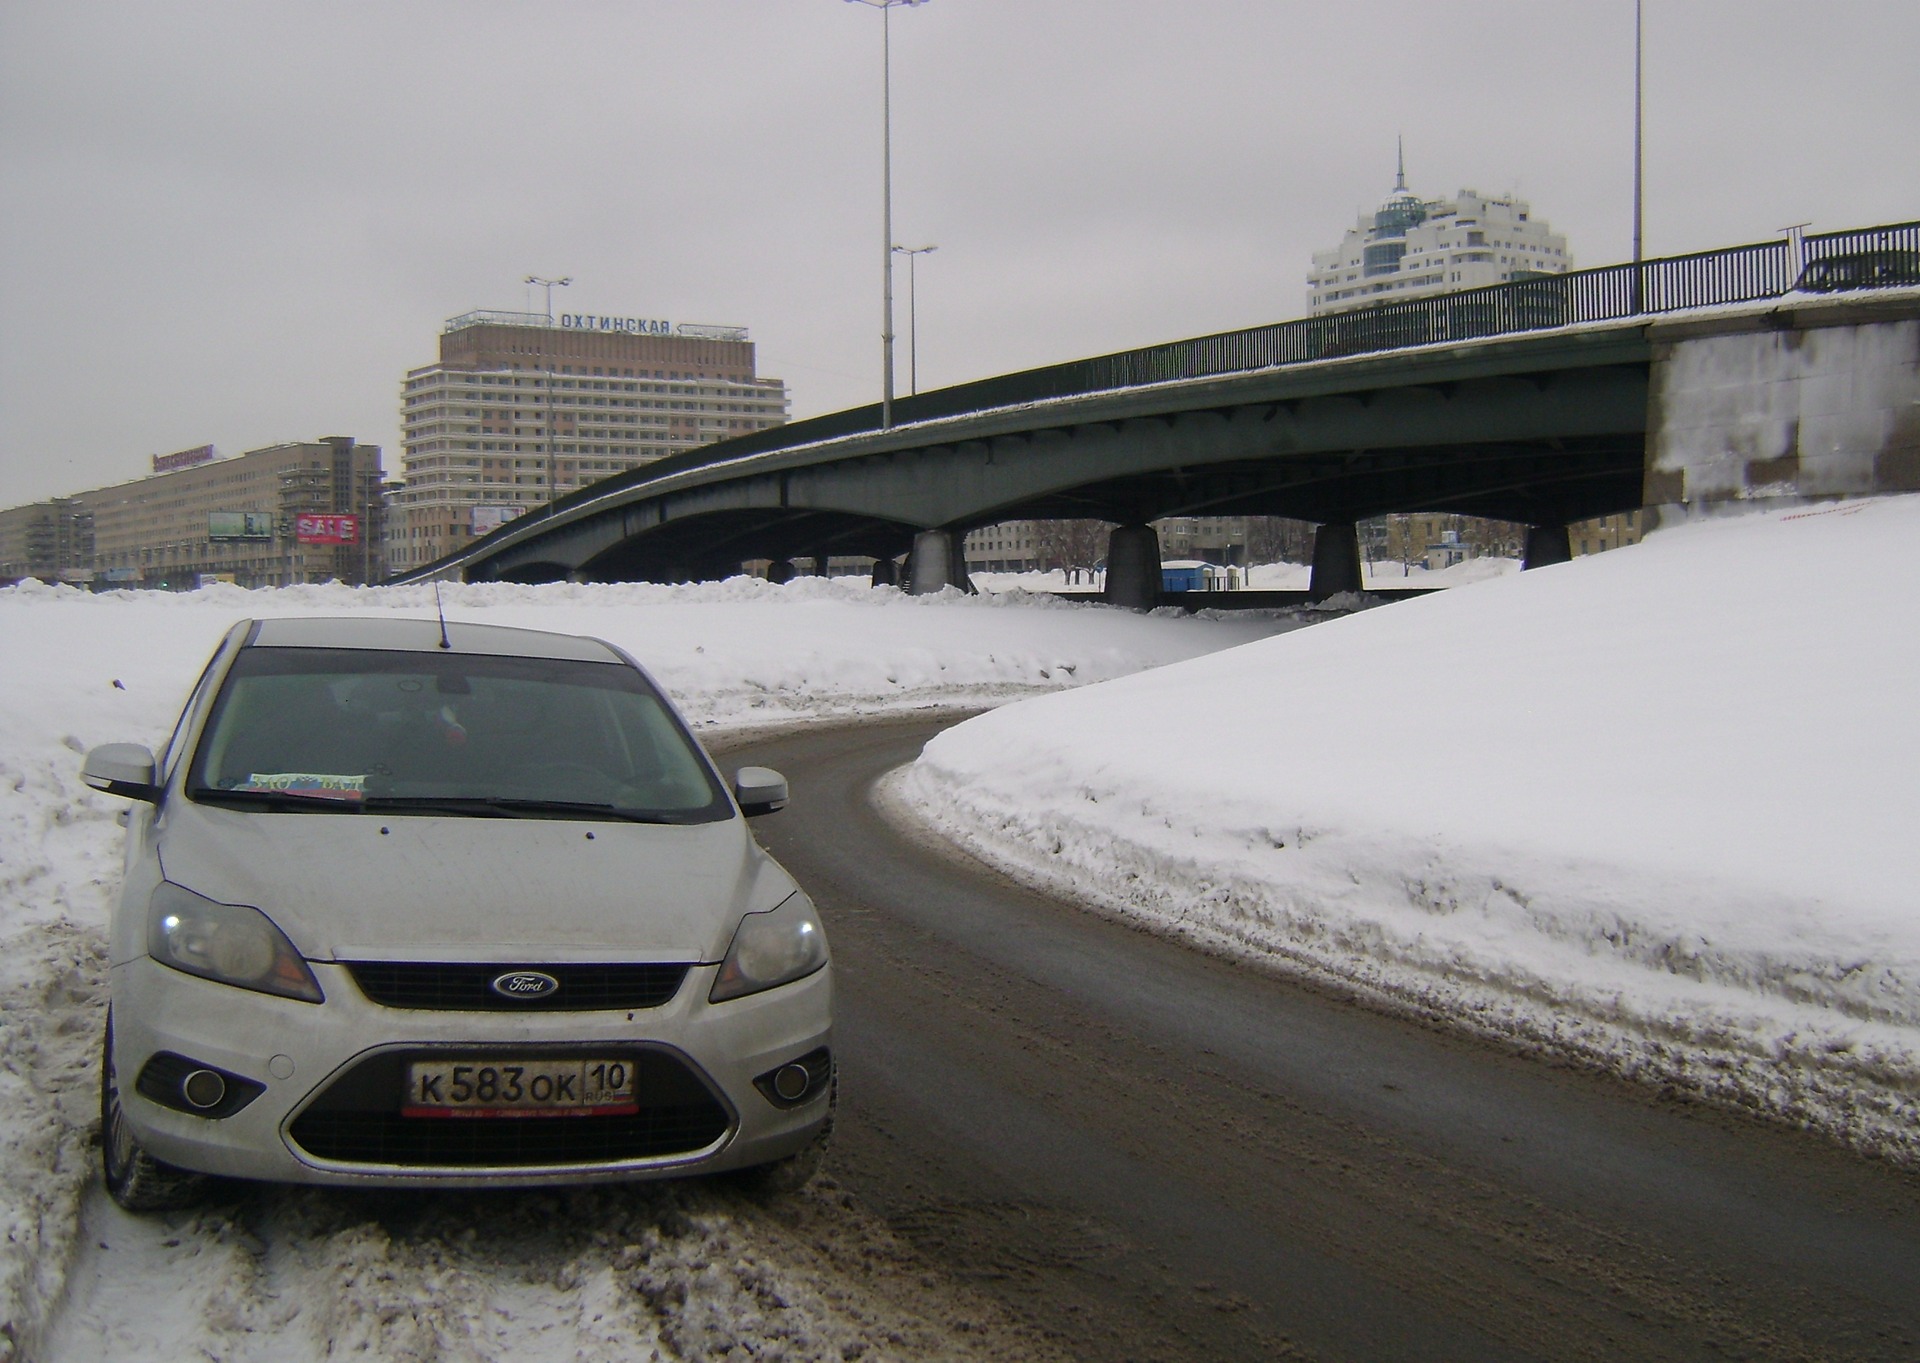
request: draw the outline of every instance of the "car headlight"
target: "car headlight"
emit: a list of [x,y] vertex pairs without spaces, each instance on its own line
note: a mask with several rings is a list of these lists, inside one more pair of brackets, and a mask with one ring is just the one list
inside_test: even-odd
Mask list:
[[804,894],[795,892],[773,910],[746,914],[740,923],[710,993],[710,1002],[720,1002],[782,985],[814,973],[827,963],[828,954],[825,935],[813,905]]
[[310,969],[284,933],[256,908],[215,902],[170,882],[163,882],[150,898],[148,948],[153,959],[180,971],[235,986],[315,1003],[324,1002],[324,995]]

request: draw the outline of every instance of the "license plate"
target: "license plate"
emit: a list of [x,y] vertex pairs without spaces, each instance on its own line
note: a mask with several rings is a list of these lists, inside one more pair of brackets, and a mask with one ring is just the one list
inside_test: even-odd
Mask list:
[[402,1116],[433,1118],[519,1118],[630,1115],[638,1112],[633,1064],[625,1060],[592,1058],[557,1060],[441,1060],[409,1063],[406,1092]]

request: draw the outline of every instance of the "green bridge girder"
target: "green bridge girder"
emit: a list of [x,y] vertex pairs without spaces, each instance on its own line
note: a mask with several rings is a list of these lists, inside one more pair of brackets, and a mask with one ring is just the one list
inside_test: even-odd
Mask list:
[[1551,525],[1638,508],[1642,500],[1652,348],[1644,321],[1503,337],[1091,394],[812,440],[805,422],[792,425],[793,444],[733,457],[725,443],[705,448],[699,464],[656,473],[643,469],[575,494],[545,516],[514,522],[454,561],[468,579],[542,580],[575,574],[593,579],[674,581],[726,575],[745,560],[836,554],[897,557],[921,529],[961,532],[1005,519],[1087,517],[1127,523],[1184,515],[1271,515],[1338,523],[1391,512],[1449,511]]

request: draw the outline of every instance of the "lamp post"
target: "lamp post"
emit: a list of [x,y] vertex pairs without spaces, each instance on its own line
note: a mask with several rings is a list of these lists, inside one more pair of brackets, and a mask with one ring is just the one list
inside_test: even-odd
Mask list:
[[883,250],[883,354],[882,429],[891,429],[894,382],[892,260],[894,247],[891,225],[890,46],[890,11],[892,7],[921,5],[927,0],[848,0],[881,10],[883,18]]
[[545,325],[541,340],[541,353],[545,394],[545,420],[544,425],[549,507],[557,498],[557,462],[554,426],[554,378],[548,336],[553,324],[552,291],[555,287],[565,287],[572,283],[571,277],[548,278],[530,275],[523,280],[525,284],[543,287],[545,291]]
[[906,256],[909,262],[910,393],[917,396],[917,314],[916,257],[939,249],[932,244],[917,248],[909,248],[895,244],[892,252]]
[[1635,0],[1634,109],[1633,198],[1633,252],[1632,307],[1636,315],[1644,310],[1643,276],[1643,97],[1642,64],[1642,0]]

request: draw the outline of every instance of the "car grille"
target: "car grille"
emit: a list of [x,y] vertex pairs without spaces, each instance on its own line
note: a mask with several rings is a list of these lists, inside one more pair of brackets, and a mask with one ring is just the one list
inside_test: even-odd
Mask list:
[[[393,1008],[480,1011],[578,1011],[650,1008],[664,1005],[675,996],[690,968],[684,964],[521,964],[374,962],[351,962],[347,966],[360,990],[372,1001]],[[504,997],[491,988],[492,980],[516,971],[536,971],[556,979],[560,986],[546,997]]]
[[[660,1051],[622,1048],[616,1053],[635,1065],[639,1113],[617,1116],[490,1118],[406,1118],[399,1113],[409,1061],[433,1058],[431,1053],[391,1053],[367,1059],[335,1080],[291,1125],[288,1132],[298,1148],[317,1159],[337,1163],[433,1168],[593,1165],[691,1154],[711,1147],[727,1134],[733,1121],[728,1110],[683,1060]],[[595,1056],[609,1055],[608,1047],[595,1047]]]

